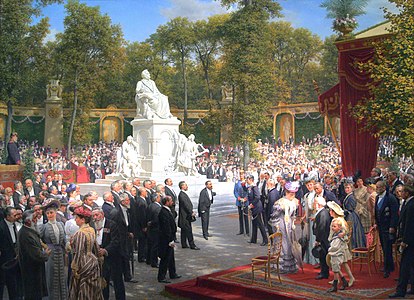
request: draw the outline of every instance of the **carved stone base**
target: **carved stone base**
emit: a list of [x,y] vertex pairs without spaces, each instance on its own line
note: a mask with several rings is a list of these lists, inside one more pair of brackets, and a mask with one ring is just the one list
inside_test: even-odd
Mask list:
[[130,122],[133,127],[133,135],[134,139],[140,146],[139,155],[145,157],[141,162],[141,166],[144,171],[140,176],[147,177],[156,177],[163,176],[172,172],[172,168],[175,161],[175,155],[178,146],[179,126],[182,123],[177,118],[163,119],[143,119],[137,118]]

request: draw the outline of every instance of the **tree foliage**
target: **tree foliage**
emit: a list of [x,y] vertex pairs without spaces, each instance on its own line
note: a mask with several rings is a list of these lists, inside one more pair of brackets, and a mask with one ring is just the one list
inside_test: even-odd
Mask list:
[[391,21],[391,28],[392,35],[380,42],[374,43],[375,51],[374,59],[365,65],[360,65],[363,70],[370,73],[373,80],[371,87],[372,96],[363,103],[360,103],[354,110],[354,115],[358,121],[364,124],[367,129],[375,130],[378,136],[395,136],[397,139],[395,143],[395,154],[404,154],[411,157],[414,153],[414,37],[414,5],[413,1],[393,0],[400,12],[396,14],[386,11],[386,18]]
[[[89,139],[87,121],[88,117],[86,113],[93,105],[91,101],[93,95],[101,86],[106,74],[113,66],[119,56],[119,52],[123,41],[122,34],[119,26],[111,24],[110,18],[106,15],[101,15],[100,11],[98,7],[89,7],[76,1],[70,0],[66,6],[67,15],[64,21],[65,29],[63,33],[57,35],[58,45],[55,52],[57,65],[58,69],[63,85],[67,87],[68,94],[73,96],[73,110],[71,123],[69,131],[68,146],[68,151],[70,151],[75,123],[82,125],[77,128],[75,137],[77,143],[86,143]],[[82,112],[79,120],[77,117],[78,101]]]
[[[235,102],[232,108],[233,117],[232,118],[233,123],[232,138],[234,143],[240,144],[244,144],[245,165],[249,158],[249,144],[252,144],[258,134],[265,126],[267,112],[271,104],[269,100],[274,98],[277,88],[274,83],[275,75],[271,62],[272,60],[271,54],[270,32],[268,24],[270,14],[266,5],[258,5],[259,1],[252,1],[256,4],[247,4],[232,15],[223,27],[224,38],[223,53],[223,72],[227,82],[231,83],[235,88]],[[273,15],[278,11],[272,11]]]
[[365,14],[365,8],[369,1],[370,0],[324,0],[320,6],[327,9],[327,17],[337,19],[346,18],[348,15],[350,18]]
[[62,2],[59,0],[45,0],[41,1],[21,0],[3,0],[0,5],[0,99],[7,102],[9,100],[15,103],[22,104],[33,104],[38,96],[39,86],[43,94],[46,83],[39,80],[41,74],[47,72],[46,68],[45,49],[43,41],[48,33],[49,27],[48,18],[41,18],[36,24],[32,24],[33,17],[40,17],[41,8],[46,5],[57,2]]

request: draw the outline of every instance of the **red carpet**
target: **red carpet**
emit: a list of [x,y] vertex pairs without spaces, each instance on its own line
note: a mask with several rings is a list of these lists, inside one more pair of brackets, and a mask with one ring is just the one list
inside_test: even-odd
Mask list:
[[397,282],[393,279],[398,275],[393,273],[390,278],[384,279],[381,273],[373,273],[371,278],[366,270],[359,272],[359,266],[355,268],[354,275],[356,279],[354,286],[343,291],[339,291],[336,293],[327,293],[326,290],[330,288],[328,281],[333,279],[332,272],[329,280],[315,280],[318,271],[309,265],[305,265],[304,272],[300,271],[296,274],[282,275],[282,285],[277,281],[277,275],[272,274],[272,287],[269,287],[264,279],[264,272],[255,272],[256,280],[252,286],[251,281],[251,270],[250,265],[246,265],[198,277],[194,279],[174,284],[166,285],[165,290],[172,294],[191,299],[306,299],[383,299],[388,298],[388,295],[394,292]]

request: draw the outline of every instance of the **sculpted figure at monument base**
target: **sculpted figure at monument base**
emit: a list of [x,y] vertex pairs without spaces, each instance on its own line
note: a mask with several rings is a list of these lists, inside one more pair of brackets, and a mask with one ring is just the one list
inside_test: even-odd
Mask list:
[[126,179],[126,178],[137,177],[142,170],[141,165],[141,161],[142,157],[139,156],[139,145],[134,140],[132,136],[128,136],[126,141],[123,142],[122,147],[118,149],[117,156],[117,173]]
[[150,119],[158,118],[165,119],[174,117],[171,113],[167,96],[162,94],[158,89],[154,81],[150,79],[150,74],[148,70],[144,70],[141,74],[142,78],[137,84],[136,89],[136,94],[135,99],[137,106],[137,116],[142,116],[143,118]]
[[180,134],[180,139],[179,144],[181,148],[179,148],[179,152],[177,154],[177,171],[182,172],[186,175],[190,175],[195,176],[197,173],[196,162],[196,158],[201,155],[208,152],[208,149],[205,149],[202,145],[195,142],[195,137],[192,133],[186,139],[184,135]]

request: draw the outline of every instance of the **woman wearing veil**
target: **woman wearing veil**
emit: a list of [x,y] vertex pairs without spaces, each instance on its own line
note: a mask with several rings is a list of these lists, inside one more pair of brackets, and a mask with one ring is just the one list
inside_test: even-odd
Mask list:
[[295,198],[295,194],[299,187],[299,182],[287,182],[285,186],[285,196],[276,201],[273,207],[273,211],[270,222],[275,229],[282,233],[282,251],[279,263],[280,273],[296,273],[298,270],[298,263],[301,267],[301,252],[299,256],[295,255],[295,249],[294,245],[297,244],[294,233],[295,227],[294,223],[295,219],[295,213],[298,206],[298,199]]

